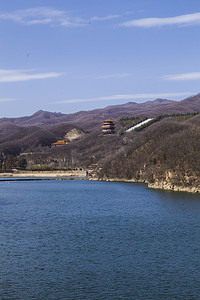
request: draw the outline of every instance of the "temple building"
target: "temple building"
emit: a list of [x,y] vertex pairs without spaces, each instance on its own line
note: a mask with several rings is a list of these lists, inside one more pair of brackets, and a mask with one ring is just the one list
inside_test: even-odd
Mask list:
[[102,127],[102,132],[105,134],[113,134],[115,133],[114,122],[112,120],[108,119],[106,120],[104,120]]
[[56,147],[68,144],[68,142],[63,139],[62,140],[58,140],[58,141],[51,144],[51,147]]

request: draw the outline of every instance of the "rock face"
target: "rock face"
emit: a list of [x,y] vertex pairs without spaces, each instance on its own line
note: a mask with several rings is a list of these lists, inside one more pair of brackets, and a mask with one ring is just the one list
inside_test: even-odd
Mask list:
[[65,136],[65,139],[69,141],[71,141],[82,137],[86,134],[81,130],[76,128],[74,128],[68,132]]
[[200,188],[191,186],[185,187],[187,186],[177,186],[172,184],[168,184],[165,182],[157,182],[153,184],[149,183],[148,182],[148,186],[149,188],[160,189],[169,190],[174,191],[195,193],[199,193],[200,192]]
[[200,187],[199,183],[198,178],[197,176],[189,176],[185,174],[185,176],[181,176],[181,174],[176,172],[168,171],[163,174],[163,178],[161,179],[155,178],[154,182],[147,182],[149,188],[162,189],[166,190],[179,191],[187,192],[198,193],[200,192]]

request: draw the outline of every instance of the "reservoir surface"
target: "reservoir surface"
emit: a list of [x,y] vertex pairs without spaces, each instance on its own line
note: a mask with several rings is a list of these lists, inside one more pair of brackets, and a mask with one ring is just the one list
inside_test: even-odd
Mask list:
[[200,195],[195,194],[162,191],[148,189],[146,185],[140,184],[110,182],[74,181],[52,181],[0,182],[0,299],[135,299],[200,299]]

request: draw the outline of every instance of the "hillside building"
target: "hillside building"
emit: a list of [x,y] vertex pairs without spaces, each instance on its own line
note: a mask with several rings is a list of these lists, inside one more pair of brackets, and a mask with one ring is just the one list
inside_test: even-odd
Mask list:
[[102,132],[105,134],[113,134],[115,133],[115,129],[114,122],[112,120],[108,119],[106,120],[104,120],[102,127]]
[[62,140],[58,140],[58,141],[51,144],[51,147],[55,147],[62,146],[68,144],[68,142],[63,139]]

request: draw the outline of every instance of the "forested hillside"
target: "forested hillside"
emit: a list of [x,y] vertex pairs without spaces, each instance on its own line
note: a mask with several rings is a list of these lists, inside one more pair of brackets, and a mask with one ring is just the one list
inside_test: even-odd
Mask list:
[[200,159],[199,155],[200,145],[200,116],[198,115],[183,122],[180,122],[172,118],[165,119],[148,127],[143,131],[135,133],[132,133],[131,141],[127,147],[122,149],[118,154],[113,157],[109,157],[105,162],[102,169],[98,174],[103,178],[112,178],[131,179],[156,185],[168,185],[171,189],[173,186],[200,187],[200,180],[199,176],[200,172]]

